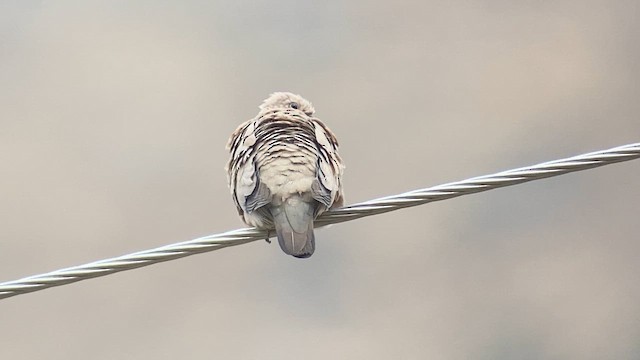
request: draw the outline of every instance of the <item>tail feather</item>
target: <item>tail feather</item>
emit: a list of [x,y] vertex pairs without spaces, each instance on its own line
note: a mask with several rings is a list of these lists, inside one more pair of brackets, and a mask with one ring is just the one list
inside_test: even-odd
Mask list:
[[271,207],[271,210],[276,230],[278,241],[282,249],[286,254],[301,258],[307,258],[311,256],[315,249],[315,241],[313,229],[313,224],[315,209],[315,201],[306,202],[297,195],[289,198],[280,205]]

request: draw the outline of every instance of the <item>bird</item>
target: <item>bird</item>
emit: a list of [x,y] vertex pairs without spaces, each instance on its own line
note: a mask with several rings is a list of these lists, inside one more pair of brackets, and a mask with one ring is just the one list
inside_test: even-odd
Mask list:
[[287,92],[274,92],[260,105],[258,115],[240,125],[231,135],[226,146],[231,156],[225,168],[231,194],[239,215],[247,225],[270,231],[275,230],[279,244],[284,253],[299,258],[309,258],[315,250],[314,220],[325,211],[344,206],[342,179],[345,167],[338,151],[338,142],[333,132],[319,119],[314,116],[315,110],[312,104],[301,96]]

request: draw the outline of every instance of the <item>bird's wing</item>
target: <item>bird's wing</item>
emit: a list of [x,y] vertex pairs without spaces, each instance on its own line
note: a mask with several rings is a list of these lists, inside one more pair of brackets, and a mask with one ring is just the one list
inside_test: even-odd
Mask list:
[[259,182],[258,170],[256,164],[256,138],[255,131],[258,120],[252,119],[240,125],[231,136],[227,144],[227,148],[230,152],[231,156],[226,168],[230,190],[239,214],[242,215],[246,212],[251,212],[269,202],[271,195],[268,188]]
[[317,119],[313,119],[316,142],[318,145],[317,177],[312,186],[312,194],[315,199],[325,205],[327,209],[342,206],[344,202],[343,198],[342,179],[344,168],[342,161],[338,153],[338,143],[336,138],[330,129]]

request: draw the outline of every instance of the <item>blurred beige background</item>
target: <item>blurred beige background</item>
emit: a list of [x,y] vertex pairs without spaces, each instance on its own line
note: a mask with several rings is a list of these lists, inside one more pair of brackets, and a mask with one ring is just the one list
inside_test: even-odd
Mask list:
[[[319,115],[338,135],[346,164],[347,203],[640,141],[640,29],[638,1],[513,2],[509,1],[241,1],[111,1],[3,1],[0,9],[0,282],[242,227],[229,196],[224,171],[226,139],[239,123],[256,115],[258,104],[272,91],[298,92],[313,102]],[[428,359],[628,359],[640,357],[640,221],[640,162],[634,161],[354,221],[318,231],[318,252],[306,262],[285,256],[276,244],[254,243],[0,301],[0,359]]]

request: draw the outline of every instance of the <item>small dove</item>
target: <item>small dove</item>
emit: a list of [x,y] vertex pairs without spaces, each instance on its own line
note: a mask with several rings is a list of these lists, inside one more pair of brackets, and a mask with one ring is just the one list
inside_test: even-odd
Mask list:
[[317,216],[329,209],[343,206],[342,176],[345,167],[338,153],[338,143],[334,134],[324,123],[314,116],[315,111],[311,103],[298,95],[285,92],[277,92],[270,95],[260,106],[260,111],[256,117],[241,124],[232,134],[227,144],[230,155],[226,168],[230,190],[239,214],[246,224],[262,229],[271,230],[275,229],[280,246],[286,254],[299,258],[309,258],[315,251],[314,222]]

